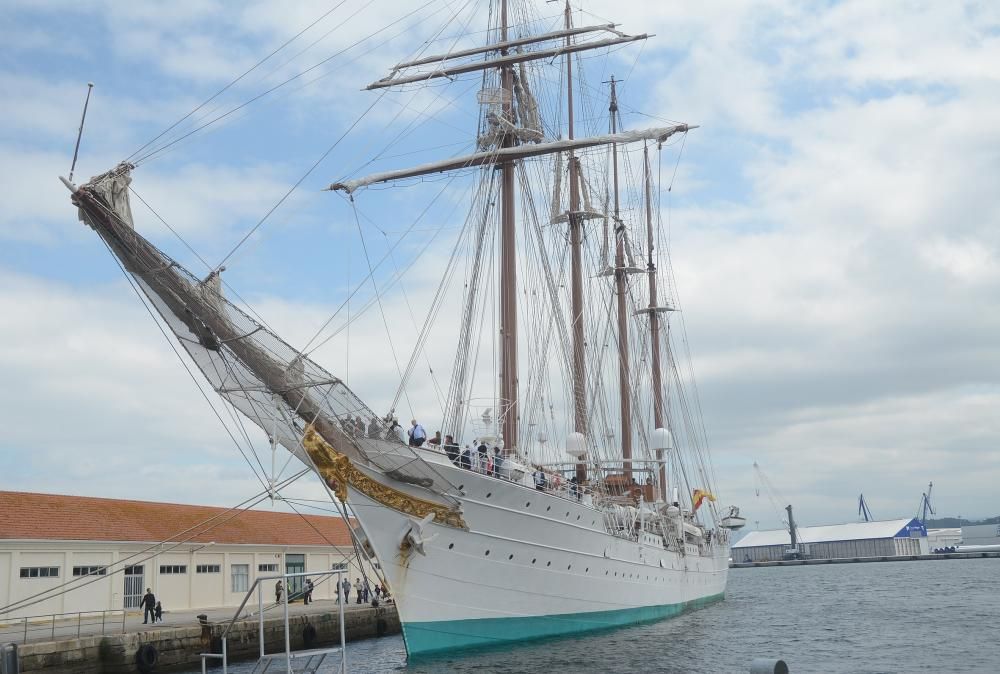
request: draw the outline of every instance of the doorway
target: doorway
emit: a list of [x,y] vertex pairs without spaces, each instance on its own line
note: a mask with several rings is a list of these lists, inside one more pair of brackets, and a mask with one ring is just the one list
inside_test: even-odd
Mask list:
[[124,609],[135,609],[139,608],[144,592],[144,565],[135,565],[124,568]]
[[[295,573],[301,573],[305,572],[305,554],[286,554],[285,559],[286,573],[290,574]],[[301,596],[304,583],[304,578],[300,576],[287,579],[287,588],[289,600],[293,600]]]

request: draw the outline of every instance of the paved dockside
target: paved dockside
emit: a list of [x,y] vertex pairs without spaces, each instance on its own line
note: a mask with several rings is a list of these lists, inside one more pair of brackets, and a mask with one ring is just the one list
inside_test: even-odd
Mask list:
[[[77,625],[57,625],[57,639],[32,640],[18,647],[21,673],[44,672],[48,674],[113,674],[138,672],[136,653],[142,648],[156,650],[156,665],[151,671],[164,672],[200,668],[200,653],[221,652],[221,634],[236,610],[232,608],[172,612],[164,615],[164,623],[143,624],[140,616],[128,616],[123,634],[119,625],[115,634],[100,634],[100,625],[91,626],[76,637]],[[292,604],[289,608],[289,628],[293,650],[339,644],[339,611],[335,601],[317,601],[310,605]],[[350,604],[345,611],[345,634],[348,641],[397,633],[400,627],[395,607],[391,605],[374,608],[368,605]],[[246,616],[234,624],[227,640],[230,661],[256,659],[259,651],[259,624],[256,616]],[[284,651],[284,622],[282,608],[278,606],[265,612],[265,650],[269,652]],[[59,632],[71,628],[73,636],[60,638]],[[198,614],[207,615],[207,624],[200,624]]]

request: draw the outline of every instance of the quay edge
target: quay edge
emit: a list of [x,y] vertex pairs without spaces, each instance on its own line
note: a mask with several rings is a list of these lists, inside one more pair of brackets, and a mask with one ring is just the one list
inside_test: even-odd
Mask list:
[[[50,674],[131,674],[139,671],[136,662],[136,652],[147,643],[157,650],[157,664],[149,672],[167,672],[197,669],[201,663],[200,653],[221,652],[221,634],[227,623],[210,623],[202,626],[165,626],[161,629],[112,635],[97,635],[43,642],[33,642],[17,646],[21,674],[39,673]],[[290,616],[291,649],[296,650],[339,643],[338,613],[334,610],[320,613]],[[345,633],[347,641],[400,633],[399,618],[394,606],[354,610],[345,615]],[[231,661],[256,660],[259,650],[258,621],[250,619],[235,622],[227,640],[228,652]],[[284,652],[284,625],[282,617],[264,621],[265,646],[267,653]],[[315,638],[308,644],[303,637],[306,624],[315,627]]]
[[871,557],[835,558],[765,561],[759,562],[731,562],[729,568],[746,568],[815,565],[864,563],[883,562],[918,561],[933,561],[947,559],[978,559],[989,558],[1000,559],[1000,551],[983,551],[985,552],[947,553],[942,553],[919,555],[885,556]]

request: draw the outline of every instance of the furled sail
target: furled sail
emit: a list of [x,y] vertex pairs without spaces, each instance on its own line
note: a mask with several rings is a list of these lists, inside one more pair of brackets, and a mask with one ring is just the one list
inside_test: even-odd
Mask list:
[[81,220],[94,229],[132,277],[218,394],[223,397],[276,441],[308,464],[309,459],[302,443],[303,434],[310,425],[337,451],[362,464],[373,466],[400,481],[430,489],[438,495],[452,488],[438,473],[398,439],[387,421],[374,413],[342,382],[223,297],[218,271],[201,281],[135,231],[128,196],[131,165],[123,164],[77,188],[68,183]]

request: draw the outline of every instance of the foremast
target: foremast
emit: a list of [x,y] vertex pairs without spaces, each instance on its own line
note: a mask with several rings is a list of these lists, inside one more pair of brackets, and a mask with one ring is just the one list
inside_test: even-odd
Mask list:
[[[500,259],[501,357],[501,390],[499,415],[504,443],[507,448],[516,449],[518,445],[518,337],[517,314],[516,226],[514,193],[514,181],[515,163],[513,159],[506,159],[500,163],[501,179],[501,244]],[[504,119],[512,124],[514,87],[512,65],[506,64],[501,67],[501,81]],[[507,0],[501,0],[500,32],[501,43],[508,42],[508,29]],[[516,143],[516,136],[511,133],[504,133],[501,144],[501,148],[510,148]],[[509,48],[503,47],[500,55],[506,56]]]

